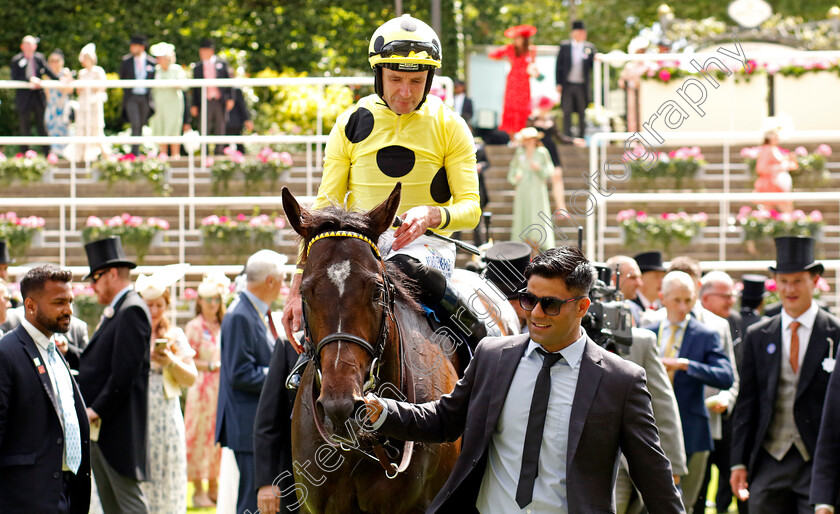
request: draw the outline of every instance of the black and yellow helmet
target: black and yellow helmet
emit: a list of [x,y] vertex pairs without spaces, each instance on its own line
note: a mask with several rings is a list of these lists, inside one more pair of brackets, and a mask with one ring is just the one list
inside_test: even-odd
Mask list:
[[440,40],[434,30],[424,22],[405,14],[400,17],[389,20],[382,25],[374,32],[369,45],[369,61],[371,66],[375,71],[375,88],[378,95],[383,97],[382,74],[381,69],[385,67],[397,71],[413,72],[430,71],[427,78],[426,95],[430,89],[432,84],[434,70],[441,67],[442,61],[442,50]]

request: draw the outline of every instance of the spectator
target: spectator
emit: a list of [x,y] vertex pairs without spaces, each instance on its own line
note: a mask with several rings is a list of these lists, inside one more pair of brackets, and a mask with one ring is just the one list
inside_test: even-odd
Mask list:
[[250,257],[246,265],[247,287],[240,295],[236,304],[224,318],[221,329],[222,345],[222,361],[216,423],[216,441],[234,451],[240,474],[238,499],[236,512],[257,511],[254,450],[254,427],[258,404],[278,335],[270,310],[271,305],[279,296],[283,282],[286,257],[270,250],[261,250]]
[[90,271],[86,278],[91,280],[99,303],[106,306],[101,323],[93,335],[81,360],[78,378],[79,386],[87,406],[87,415],[95,434],[91,436],[91,461],[99,497],[105,514],[150,512],[148,503],[140,484],[147,479],[147,444],[148,396],[151,326],[149,311],[144,301],[131,287],[130,272],[136,265],[125,257],[119,237],[112,237],[91,242],[85,245]]
[[150,513],[187,512],[187,470],[184,422],[179,399],[182,388],[191,386],[195,381],[197,373],[192,350],[183,331],[170,323],[167,313],[170,305],[170,294],[169,287],[183,276],[183,271],[170,272],[171,267],[165,267],[150,277],[141,274],[135,284],[135,288],[146,303],[150,313],[152,329],[150,344],[151,348],[151,363],[149,380],[148,437],[149,477],[142,487],[148,500]]
[[[235,86],[231,91],[234,102],[233,108],[228,114],[228,120],[226,126],[226,134],[231,135],[242,135],[243,128],[249,132],[253,132],[254,128],[254,124],[250,117],[250,113],[241,88]],[[239,152],[245,153],[245,145],[239,142],[236,147]]]
[[8,269],[9,265],[15,262],[12,258],[11,260],[8,246],[6,240],[0,240],[0,279],[8,281]]
[[536,252],[540,248],[546,249],[554,247],[554,235],[552,230],[545,231],[546,238],[538,241],[531,239],[529,230],[533,223],[541,224],[539,213],[551,214],[546,181],[551,177],[553,169],[550,155],[540,141],[542,134],[533,127],[526,127],[516,134],[516,139],[520,145],[516,150],[511,161],[507,178],[509,182],[516,187],[514,202],[511,235],[513,240],[523,240],[532,246]]
[[[180,137],[185,123],[184,88],[179,87],[163,88],[152,88],[151,97],[156,110],[150,122],[153,136],[163,136]],[[181,80],[187,78],[186,73],[180,65],[176,63],[175,49],[173,45],[161,42],[154,45],[150,48],[150,53],[158,60],[155,69],[155,78],[162,80]],[[180,153],[180,143],[172,143],[168,145],[164,143],[160,145],[159,154],[178,157]]]
[[[11,307],[11,295],[9,292],[7,284],[4,280],[0,279],[0,325],[6,322],[7,316],[7,312]],[[2,337],[4,331],[0,328],[0,337]]]
[[[15,95],[15,106],[18,116],[20,136],[30,136],[32,118],[34,115],[36,132],[41,136],[47,135],[44,123],[44,117],[46,102],[44,93],[40,86],[41,76],[46,75],[55,80],[59,79],[47,65],[44,55],[36,51],[39,39],[27,34],[22,40],[20,47],[21,51],[12,58],[11,65],[11,80],[28,81],[31,85],[29,89],[17,89]],[[29,149],[28,145],[21,145],[21,151],[25,152]]]
[[531,110],[530,79],[539,75],[535,62],[536,54],[529,44],[530,38],[537,33],[536,27],[529,25],[520,25],[507,29],[503,35],[514,42],[489,52],[489,57],[497,60],[506,58],[510,63],[511,68],[507,76],[502,121],[499,129],[512,136],[524,128]]
[[637,289],[635,299],[632,300],[639,305],[643,311],[650,310],[655,310],[661,307],[659,296],[662,281],[665,275],[665,270],[663,263],[661,252],[655,251],[639,253],[634,256],[641,273],[642,285]]
[[563,110],[563,135],[571,137],[572,114],[576,113],[578,117],[578,137],[584,137],[586,125],[585,111],[590,101],[591,91],[591,76],[595,55],[597,51],[594,45],[586,41],[587,33],[583,21],[577,20],[572,23],[571,41],[567,40],[561,43],[556,64],[556,84],[557,90],[561,95],[561,103]]
[[[216,411],[219,389],[220,351],[220,339],[221,323],[225,314],[224,296],[228,291],[230,280],[223,275],[214,276],[206,275],[198,288],[198,298],[196,304],[196,317],[186,325],[186,334],[192,348],[196,353],[195,363],[198,370],[198,378],[195,385],[188,390],[185,415],[187,450],[187,477],[194,485],[193,506],[197,508],[214,506],[218,495],[218,479],[220,472],[221,451],[214,438],[216,421]],[[208,489],[204,490],[203,479],[208,480]]]
[[72,374],[50,339],[54,334],[67,331],[72,310],[71,272],[51,264],[29,270],[21,282],[26,314],[21,326],[2,338],[0,345],[0,421],[0,501],[0,511],[75,514],[86,514],[91,500],[89,426],[83,401]]
[[471,127],[471,120],[473,116],[473,102],[471,98],[466,95],[466,86],[464,82],[460,80],[456,80],[454,83],[454,108],[457,113],[462,116],[469,126]]
[[[123,56],[119,72],[120,80],[150,80],[155,78],[155,71],[156,59],[146,54],[146,48],[147,40],[145,35],[133,35],[130,39],[130,54]],[[142,86],[123,89],[123,116],[131,123],[131,136],[141,136],[143,127],[155,111],[149,88]],[[133,144],[131,150],[134,155],[140,155],[140,144]]]
[[[107,94],[104,87],[91,87],[77,84],[76,89],[78,96],[78,108],[75,114],[77,136],[98,137],[104,136],[104,105],[107,100]],[[94,43],[89,43],[82,48],[79,57],[82,67],[77,76],[78,81],[98,81],[107,79],[105,72],[101,67],[97,66],[96,48]],[[93,161],[101,154],[106,155],[110,153],[104,141],[97,143],[77,143],[73,156],[76,160]]]
[[[226,114],[234,108],[234,102],[230,88],[222,88],[215,86],[206,86],[206,104],[207,108],[206,117],[207,135],[224,135],[226,131]],[[230,78],[232,74],[227,63],[216,56],[215,51],[215,43],[212,39],[206,38],[201,41],[199,52],[199,61],[193,64],[193,79],[221,79]],[[202,101],[202,88],[194,88],[191,110],[191,116],[197,119],[203,106]],[[218,144],[215,148],[215,155],[223,154],[224,145]]]
[[[69,135],[70,113],[69,99],[72,92],[72,87],[46,89],[47,103],[44,118],[46,129],[50,137],[65,137]],[[64,53],[60,50],[55,50],[49,55],[48,62],[50,70],[57,76],[62,83],[66,84],[72,81],[72,74],[64,65]],[[51,147],[51,152],[57,155],[63,155],[65,146],[53,143]]]
[[[755,183],[754,192],[759,193],[778,193],[783,192],[790,193],[792,189],[792,180],[789,170],[794,169],[798,166],[792,155],[781,149],[778,145],[779,136],[777,130],[771,130],[766,133],[756,161],[756,172],[758,176]],[[778,208],[779,211],[788,213],[793,212],[793,202],[789,200],[774,202],[761,201],[765,208]]]

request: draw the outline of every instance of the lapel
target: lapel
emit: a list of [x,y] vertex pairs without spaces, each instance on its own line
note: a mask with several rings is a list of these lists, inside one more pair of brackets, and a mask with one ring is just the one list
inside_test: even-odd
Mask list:
[[492,363],[492,367],[487,375],[494,385],[491,389],[490,400],[488,404],[484,435],[484,442],[497,424],[514,375],[520,361],[528,345],[530,338],[528,333],[513,337],[502,349],[498,354],[498,359]]
[[604,371],[602,363],[602,356],[598,354],[596,344],[587,337],[584,351],[581,362],[577,385],[570,416],[567,452],[567,466],[571,463],[577,449],[587,417]]
[[682,358],[687,357],[694,341],[694,336],[695,334],[697,321],[689,315],[688,320],[684,334],[680,342],[680,346],[678,354],[678,357]]
[[[29,358],[28,361],[32,367],[53,407],[57,417],[61,421],[61,415],[55,392],[52,387],[47,370],[47,363],[43,361],[39,351],[34,341],[22,325],[19,325],[14,331],[22,345]],[[36,365],[36,360],[42,364],[40,366]]]
[[114,311],[114,315],[109,318],[105,318],[92,336],[88,344],[83,353],[89,349],[104,331],[105,329],[112,320],[116,318],[117,314],[122,306],[125,302],[129,295],[133,293],[133,289],[122,296],[115,306]]
[[837,338],[836,330],[829,324],[828,319],[824,312],[820,309],[817,314],[811,334],[806,352],[800,371],[800,375],[797,386],[796,401],[802,395],[818,371],[822,369],[822,360],[828,356],[828,343],[827,339],[831,338],[836,344]]
[[758,374],[766,376],[766,380],[765,384],[767,397],[770,401],[775,401],[782,361],[783,348],[781,328],[781,314],[776,314],[762,331],[762,336],[758,342],[756,352],[757,360],[757,369],[762,369],[766,372]]

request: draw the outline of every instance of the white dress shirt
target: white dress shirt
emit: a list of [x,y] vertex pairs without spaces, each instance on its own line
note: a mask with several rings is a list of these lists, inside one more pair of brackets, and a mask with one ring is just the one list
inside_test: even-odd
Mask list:
[[521,512],[532,514],[543,513],[567,513],[566,474],[567,450],[570,417],[586,340],[583,330],[579,339],[558,352],[564,357],[551,368],[551,389],[539,458],[538,473],[535,483],[532,502],[521,510],[517,504],[515,498],[521,468],[522,456],[531,402],[537,376],[542,366],[543,358],[536,350],[540,345],[532,340],[519,362],[489,446],[487,464],[477,499],[476,506],[482,514]]

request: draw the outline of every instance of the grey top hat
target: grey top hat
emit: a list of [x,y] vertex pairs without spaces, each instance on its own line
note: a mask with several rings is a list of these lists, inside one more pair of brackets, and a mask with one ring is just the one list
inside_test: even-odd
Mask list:
[[815,239],[810,237],[784,236],[775,239],[777,257],[776,267],[769,267],[770,271],[777,274],[794,273],[802,271],[814,272],[821,275],[825,269],[822,264],[815,262]]
[[90,268],[89,274],[83,278],[86,280],[99,270],[114,267],[127,267],[130,269],[136,268],[136,264],[128,260],[122,247],[120,236],[112,236],[107,238],[94,241],[86,244],[85,247]]

